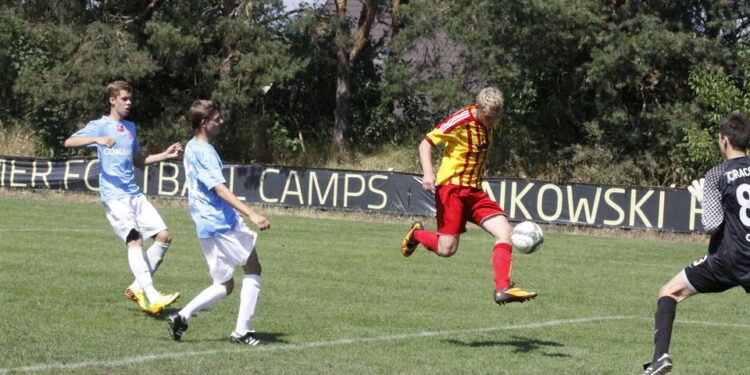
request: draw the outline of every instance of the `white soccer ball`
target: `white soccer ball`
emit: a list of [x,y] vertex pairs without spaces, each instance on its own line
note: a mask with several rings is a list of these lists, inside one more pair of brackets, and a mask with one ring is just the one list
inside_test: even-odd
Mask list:
[[524,221],[524,222],[517,224],[512,231],[511,240],[513,249],[525,254],[529,254],[537,251],[541,248],[544,241],[544,236],[541,228],[536,223],[529,221]]

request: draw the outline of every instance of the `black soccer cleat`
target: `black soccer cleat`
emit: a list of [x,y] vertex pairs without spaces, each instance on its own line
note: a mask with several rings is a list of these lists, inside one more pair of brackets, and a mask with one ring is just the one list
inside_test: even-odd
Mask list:
[[528,291],[515,287],[512,282],[508,287],[502,290],[496,290],[494,294],[494,300],[497,304],[502,305],[513,302],[523,302],[531,300],[537,297],[537,293]]
[[170,336],[176,341],[180,341],[183,334],[188,328],[188,325],[185,319],[177,313],[168,317],[168,324]]
[[666,374],[671,370],[673,366],[671,357],[665,353],[658,359],[651,363],[645,363],[643,366],[644,370],[643,375],[653,375]]
[[414,238],[414,231],[419,230],[423,230],[424,228],[421,222],[416,222],[412,224],[412,225],[402,241],[401,250],[403,256],[407,257],[411,256],[419,244]]
[[235,344],[242,344],[252,346],[256,346],[263,345],[263,342],[255,336],[255,332],[248,332],[244,335],[241,336],[233,332],[229,338],[229,342]]

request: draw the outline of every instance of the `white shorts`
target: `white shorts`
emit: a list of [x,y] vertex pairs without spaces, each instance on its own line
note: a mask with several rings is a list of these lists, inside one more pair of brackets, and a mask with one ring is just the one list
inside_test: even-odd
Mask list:
[[139,232],[144,239],[151,237],[168,228],[156,210],[143,194],[133,196],[125,197],[109,201],[104,203],[105,214],[111,225],[115,233],[121,240],[125,242],[129,233],[134,229]]
[[238,266],[244,266],[254,250],[257,233],[247,228],[243,221],[239,220],[233,229],[224,233],[208,238],[199,238],[200,244],[208,265],[210,274],[215,283],[223,283],[233,278],[234,269]]

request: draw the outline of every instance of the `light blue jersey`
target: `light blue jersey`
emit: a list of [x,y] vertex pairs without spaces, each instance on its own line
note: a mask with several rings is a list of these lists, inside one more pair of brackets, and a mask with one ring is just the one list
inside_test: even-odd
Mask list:
[[191,216],[195,224],[198,238],[208,238],[231,230],[240,219],[238,213],[223,199],[216,194],[214,187],[227,181],[222,175],[223,165],[219,156],[211,144],[194,138],[187,143],[184,154],[184,164],[187,176],[189,205]]
[[135,124],[126,120],[116,121],[105,115],[99,119],[91,121],[82,129],[73,134],[74,137],[111,137],[115,139],[115,144],[111,147],[95,144],[90,145],[87,147],[96,147],[100,166],[99,180],[101,200],[105,202],[129,196],[137,195],[141,193],[139,186],[135,182],[133,155],[141,150],[136,133]]

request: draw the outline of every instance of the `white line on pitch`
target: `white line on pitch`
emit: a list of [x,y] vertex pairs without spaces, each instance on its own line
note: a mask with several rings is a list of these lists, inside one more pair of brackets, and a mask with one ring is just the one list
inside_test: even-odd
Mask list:
[[94,367],[114,367],[172,358],[180,358],[230,353],[254,351],[263,351],[261,352],[292,350],[302,350],[312,348],[345,345],[357,343],[397,340],[416,338],[475,333],[484,333],[498,331],[540,328],[544,327],[628,319],[624,316],[611,316],[607,317],[590,317],[547,321],[543,322],[492,327],[456,330],[432,331],[371,337],[353,338],[295,344],[289,344],[271,345],[253,348],[176,352],[171,352],[109,360],[97,360],[68,363],[39,364],[12,368],[0,368],[0,375],[12,372],[27,372],[74,369]]
[[[676,319],[673,323],[679,324],[683,324],[698,325],[720,327],[731,328],[735,328],[750,329],[750,324],[731,323],[713,322],[709,321],[691,320],[686,320]],[[653,317],[642,317],[638,320],[644,320],[653,321]]]

